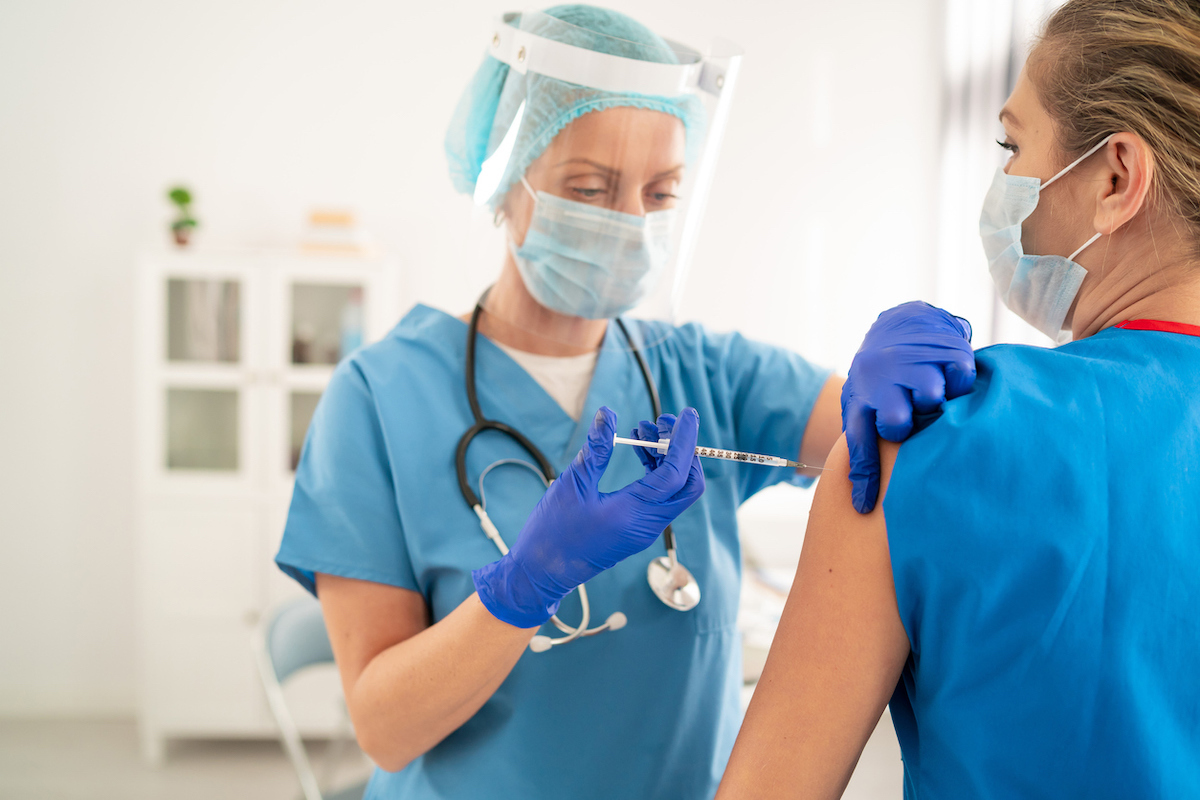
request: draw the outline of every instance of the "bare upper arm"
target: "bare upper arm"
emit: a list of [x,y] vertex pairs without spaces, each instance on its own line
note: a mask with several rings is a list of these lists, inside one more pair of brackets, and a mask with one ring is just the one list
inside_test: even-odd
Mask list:
[[[810,413],[801,444],[799,459],[802,463],[820,467],[824,465],[831,450],[840,437],[842,428],[841,411],[841,390],[844,383],[844,378],[832,375],[823,386]],[[821,474],[815,471],[807,474],[817,476]]]
[[346,696],[350,698],[354,686],[370,662],[383,651],[425,630],[430,624],[428,608],[421,593],[408,589],[321,573],[316,574],[316,587]]
[[892,694],[909,653],[909,643],[897,610],[882,504],[898,447],[881,441],[881,501],[870,515],[860,515],[852,509],[847,446],[842,438],[834,448],[815,496],[796,579],[763,673],[750,706],[719,794],[720,798],[781,796],[840,797],[869,735]]

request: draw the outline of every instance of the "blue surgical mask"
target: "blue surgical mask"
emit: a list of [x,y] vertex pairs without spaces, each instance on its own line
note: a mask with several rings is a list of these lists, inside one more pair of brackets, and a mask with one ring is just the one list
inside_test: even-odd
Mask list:
[[1068,315],[1086,276],[1086,270],[1074,260],[1081,252],[1100,238],[1101,234],[1097,233],[1069,256],[1024,254],[1022,243],[1022,224],[1037,207],[1041,192],[1101,148],[1111,139],[1111,134],[1043,184],[1038,178],[1009,175],[999,168],[985,198],[980,221],[980,233],[995,287],[1003,303],[1017,315],[1049,337],[1060,343],[1070,340],[1070,332],[1065,330]]
[[540,304],[559,313],[593,319],[610,319],[632,309],[652,290],[665,269],[671,253],[671,235],[676,213],[673,209],[651,212],[642,217],[568,200],[543,192],[535,192],[522,177],[522,182],[535,200],[535,209],[523,242],[518,249],[510,239],[509,247],[527,289]]

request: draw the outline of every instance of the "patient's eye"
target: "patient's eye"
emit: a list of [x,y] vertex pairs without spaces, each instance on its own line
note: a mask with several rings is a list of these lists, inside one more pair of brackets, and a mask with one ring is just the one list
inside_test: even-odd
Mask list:
[[1003,141],[997,140],[997,144],[1002,148],[1014,154],[1017,152],[1018,149],[1016,144],[1007,141]]

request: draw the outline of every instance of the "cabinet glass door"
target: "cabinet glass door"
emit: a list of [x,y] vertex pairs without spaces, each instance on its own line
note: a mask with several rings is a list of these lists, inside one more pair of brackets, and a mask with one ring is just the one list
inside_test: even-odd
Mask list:
[[320,397],[320,393],[311,391],[291,391],[290,396],[290,469],[294,472],[298,465],[308,428]]
[[168,470],[184,470],[237,471],[239,466],[238,429],[239,411],[239,392],[234,389],[169,388],[166,392],[166,416],[165,461]]
[[292,285],[291,302],[292,310],[290,360],[293,365],[314,364],[333,365],[361,345],[363,340],[363,288],[357,285],[315,284],[296,283]]
[[221,280],[172,278],[167,281],[167,360],[173,362],[235,363],[240,361],[241,338],[240,321],[241,287],[237,281]]

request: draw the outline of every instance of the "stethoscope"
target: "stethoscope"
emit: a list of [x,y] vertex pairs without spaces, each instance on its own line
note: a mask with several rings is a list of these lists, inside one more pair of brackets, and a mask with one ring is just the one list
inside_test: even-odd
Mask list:
[[[521,465],[538,474],[547,488],[557,476],[550,462],[535,444],[518,430],[502,422],[487,419],[482,414],[476,391],[476,345],[479,321],[483,310],[481,297],[472,314],[466,343],[465,376],[467,395],[474,422],[458,442],[456,454],[457,477],[463,498],[479,518],[482,530],[504,556],[509,550],[486,511],[486,494],[483,487],[483,480],[491,470],[504,464]],[[699,585],[691,574],[679,561],[672,527],[668,525],[662,533],[668,556],[653,559],[647,567],[647,580],[654,594],[667,606],[680,611],[689,611],[697,605],[701,595]],[[513,439],[537,461],[538,469],[520,459],[507,459],[494,463],[484,470],[479,479],[480,496],[476,495],[467,478],[466,458],[469,445],[478,435],[487,430],[496,431]],[[583,636],[590,636],[606,631],[615,631],[625,626],[628,618],[621,612],[614,612],[599,626],[590,629],[590,607],[585,585],[579,585],[582,616],[579,626],[573,628],[554,615],[549,620],[566,636],[555,638],[539,634],[533,637],[529,646],[532,651],[540,653]],[[661,415],[660,399],[647,363],[622,320],[617,317],[616,322],[627,341],[640,369],[650,397],[655,420]]]

